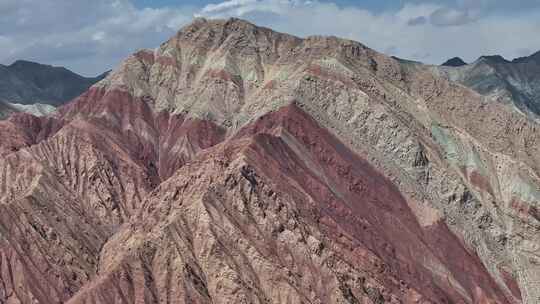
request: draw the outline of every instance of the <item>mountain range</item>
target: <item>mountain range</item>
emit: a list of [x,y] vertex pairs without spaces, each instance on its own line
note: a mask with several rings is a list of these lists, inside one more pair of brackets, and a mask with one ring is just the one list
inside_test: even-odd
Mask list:
[[74,73],[62,67],[56,67],[23,60],[19,60],[8,66],[0,65],[0,118],[8,116],[10,113],[23,111],[39,115],[43,115],[54,111],[55,107],[63,104],[78,96],[85,91],[92,85],[105,77],[107,72],[94,78],[87,78]]
[[460,83],[472,89],[497,101],[514,106],[522,113],[530,116],[536,120],[540,114],[540,51],[530,56],[518,58],[511,61],[507,60],[501,56],[483,56],[471,64],[467,64],[458,58],[451,59],[440,67],[435,67],[437,74],[441,75],[452,81]]
[[[0,303],[419,303],[534,304],[540,299],[540,136],[536,110],[534,63],[525,58],[512,63],[484,57],[472,64],[433,66],[387,57],[356,41],[326,36],[295,37],[233,18],[226,20],[196,19],[155,50],[139,50],[78,97],[42,118],[26,113],[14,113],[0,125]],[[531,69],[531,77],[513,75]]]

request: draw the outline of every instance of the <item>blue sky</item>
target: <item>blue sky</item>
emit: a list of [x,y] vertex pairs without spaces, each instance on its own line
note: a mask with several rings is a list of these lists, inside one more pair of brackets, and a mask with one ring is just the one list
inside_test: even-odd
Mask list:
[[[360,6],[370,10],[377,11],[383,11],[389,9],[398,9],[403,5],[403,1],[397,0],[362,0],[358,1],[350,0],[337,0],[335,1],[320,1],[323,2],[333,2],[341,6]],[[182,5],[203,6],[214,3],[218,3],[221,1],[201,1],[189,0],[185,1],[171,0],[137,0],[133,2],[137,7],[141,8],[146,7],[155,7],[153,8],[168,6],[173,7]]]
[[[431,1],[417,0],[338,0],[332,1],[326,0],[322,0],[318,2],[334,3],[343,7],[351,6],[360,7],[376,12],[381,12],[389,10],[397,10],[409,3],[423,3],[430,2],[452,7],[463,5],[482,5],[486,10],[488,7],[490,11],[502,11],[513,12],[526,10],[540,7],[540,1],[536,0],[435,0]],[[207,1],[186,0],[182,1],[176,0],[135,0],[134,3],[138,8],[151,7],[157,8],[167,6],[171,7],[188,5],[192,6],[199,7],[214,3],[219,3],[220,1]]]
[[315,0],[215,0],[211,1],[173,0],[0,0],[0,64],[9,64],[18,59],[31,60],[54,65],[64,66],[84,75],[95,75],[119,65],[121,60],[138,49],[156,47],[197,16],[212,18],[239,17],[273,29],[303,37],[317,34],[338,36],[359,41],[370,47],[387,54],[434,64],[438,64],[451,57],[458,56],[470,62],[482,55],[500,54],[509,59],[530,54],[540,50],[540,0]]

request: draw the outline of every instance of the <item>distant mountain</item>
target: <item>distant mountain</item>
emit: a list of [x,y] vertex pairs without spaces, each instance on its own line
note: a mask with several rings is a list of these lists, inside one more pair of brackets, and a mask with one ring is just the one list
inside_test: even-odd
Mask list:
[[[45,105],[51,105],[47,108],[55,107],[64,103],[78,96],[92,85],[105,77],[108,72],[96,77],[88,78],[77,74],[63,67],[57,67],[23,60],[19,60],[8,66],[0,65],[0,108],[0,118],[11,112],[21,111],[21,109],[31,109],[36,108],[27,106],[36,104]],[[16,106],[9,106],[14,103]]]
[[442,66],[449,66],[456,67],[466,65],[468,64],[462,60],[462,59],[458,57],[455,57],[448,60],[444,63],[443,62]]
[[9,105],[11,104],[5,103],[0,101],[0,119],[4,119],[5,118],[10,114],[14,112],[13,108]]
[[484,55],[479,58],[478,61],[482,61],[483,60],[493,64],[499,64],[510,63],[510,61],[499,55]]
[[532,63],[530,62],[540,63],[540,51],[539,51],[535,53],[534,54],[527,57],[521,57],[517,58],[512,61],[514,63]]
[[503,103],[515,105],[518,110],[528,115],[536,117],[540,114],[540,51],[530,56],[518,58],[510,61],[498,55],[488,56],[483,56],[471,64],[458,66],[447,65],[435,67],[440,73],[450,80],[458,82],[474,90],[479,93],[490,97]]

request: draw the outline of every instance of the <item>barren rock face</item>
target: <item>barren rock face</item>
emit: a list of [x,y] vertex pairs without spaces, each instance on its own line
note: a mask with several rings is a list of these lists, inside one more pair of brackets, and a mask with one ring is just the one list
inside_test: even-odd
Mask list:
[[505,104],[496,103],[464,87],[435,76],[431,67],[401,63],[353,41],[330,37],[299,38],[275,32],[237,19],[210,21],[199,19],[155,50],[138,51],[102,81],[53,115],[39,118],[20,114],[0,123],[2,135],[0,173],[0,303],[491,303],[537,303],[540,299],[539,136],[537,124]]

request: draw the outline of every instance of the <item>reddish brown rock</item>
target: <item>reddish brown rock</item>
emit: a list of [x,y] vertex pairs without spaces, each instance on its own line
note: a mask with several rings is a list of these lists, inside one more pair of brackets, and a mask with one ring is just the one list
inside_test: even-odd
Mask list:
[[[0,124],[0,204],[0,303],[450,303],[499,304],[534,303],[536,278],[537,222],[538,141],[537,126],[501,104],[488,104],[477,94],[438,78],[422,66],[409,67],[355,42],[332,37],[297,38],[234,19],[213,21],[196,20],[156,50],[136,52],[108,77],[51,116],[40,118],[20,114]],[[504,132],[497,128],[504,121]]]

